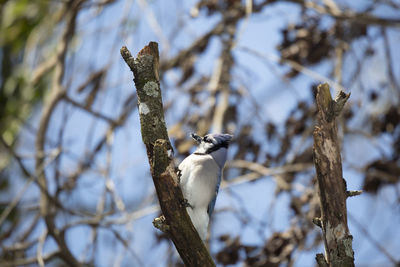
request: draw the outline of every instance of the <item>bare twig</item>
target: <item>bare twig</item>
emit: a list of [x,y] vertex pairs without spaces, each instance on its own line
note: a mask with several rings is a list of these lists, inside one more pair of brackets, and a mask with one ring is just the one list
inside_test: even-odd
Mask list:
[[[31,257],[29,258],[23,258],[19,259],[9,262],[0,262],[0,265],[3,267],[13,267],[18,266],[31,265],[35,263],[37,263],[37,257]],[[45,263],[61,255],[59,251],[55,251],[43,256],[42,255],[42,259],[44,263]]]
[[47,229],[45,229],[43,233],[39,238],[39,243],[37,247],[37,261],[40,267],[44,267],[45,265],[45,264],[42,252],[44,245],[45,242],[47,237]]
[[382,30],[382,34],[384,43],[384,47],[385,57],[387,64],[387,73],[391,86],[393,93],[400,97],[400,85],[396,78],[397,77],[394,72],[393,55],[392,55],[389,41],[389,37],[386,29],[384,27]]
[[364,24],[383,26],[390,27],[400,27],[400,20],[396,18],[383,18],[377,17],[371,14],[365,13],[360,13],[349,10],[342,11],[338,8],[331,8],[328,6],[324,6],[320,5],[316,2],[307,0],[291,0],[291,2],[301,3],[304,7],[308,8],[313,9],[319,13],[329,15],[339,20],[347,20],[353,22],[353,23]]
[[[30,173],[22,162],[22,159],[17,155],[13,149],[10,148],[1,135],[0,137],[0,141],[3,145],[9,152],[14,158],[17,162],[20,168],[23,172],[28,178],[28,180],[27,180],[22,188],[13,199],[7,206],[3,211],[0,216],[0,226],[2,225],[5,220],[14,208],[15,208],[30,186],[36,179],[36,176],[35,176]],[[52,154],[51,152],[51,157],[47,162],[43,162],[41,167],[40,165],[40,170],[43,171],[46,167],[49,164],[61,153],[60,149],[55,149]]]
[[264,54],[250,48],[240,46],[242,47],[238,47],[238,49],[242,50],[262,59],[263,59],[277,63],[284,64],[288,65],[295,70],[316,80],[322,82],[327,81],[332,85],[335,90],[339,91],[344,89],[344,88],[341,84],[334,81],[325,76],[322,75],[312,70],[312,69],[302,65],[295,61],[287,59],[283,59],[273,54]]
[[64,100],[69,103],[76,107],[77,107],[89,113],[95,117],[99,118],[111,124],[116,124],[116,122],[111,118],[107,117],[107,116],[93,110],[89,107],[76,101],[70,97],[66,95],[65,94]]
[[237,28],[237,20],[233,20],[230,24],[228,24],[225,31],[229,35],[223,43],[224,45],[217,66],[218,70],[217,72],[219,76],[215,79],[216,81],[214,87],[215,92],[219,91],[221,92],[219,98],[218,104],[215,109],[213,118],[212,119],[212,126],[214,132],[224,132],[224,119],[226,111],[229,107],[230,85],[232,79],[231,74],[233,63],[232,49],[234,44],[234,39]]
[[400,265],[400,261],[396,261],[396,260],[387,250],[387,249],[376,240],[375,239],[368,231],[366,227],[359,222],[355,217],[350,214],[349,213],[349,217],[350,221],[356,225],[358,229],[360,229],[363,234],[371,243],[374,246],[381,252],[392,262],[393,266],[398,266]]
[[279,176],[279,175],[291,172],[298,172],[306,170],[312,167],[312,164],[302,163],[291,164],[277,167],[266,167],[260,164],[243,160],[235,160],[227,162],[227,168],[238,168],[247,169],[252,171],[251,173],[240,176],[233,179],[229,180],[229,182],[222,182],[222,187],[230,185],[229,186],[250,181],[258,179],[265,176],[274,176],[277,183],[281,184],[284,188],[288,188],[288,189],[292,186]]

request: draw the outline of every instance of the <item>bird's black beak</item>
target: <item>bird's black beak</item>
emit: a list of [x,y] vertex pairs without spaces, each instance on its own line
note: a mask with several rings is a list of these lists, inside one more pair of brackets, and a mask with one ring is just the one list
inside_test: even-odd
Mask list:
[[202,139],[203,138],[195,133],[191,133],[191,137],[198,143],[201,143]]

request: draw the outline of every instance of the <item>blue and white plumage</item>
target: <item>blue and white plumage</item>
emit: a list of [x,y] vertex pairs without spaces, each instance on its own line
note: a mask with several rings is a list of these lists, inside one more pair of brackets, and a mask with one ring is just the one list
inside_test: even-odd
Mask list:
[[209,134],[203,137],[191,133],[192,138],[197,141],[198,146],[194,153],[190,155],[182,161],[178,168],[180,173],[180,184],[185,200],[187,200],[187,211],[191,219],[194,226],[198,232],[203,241],[206,239],[209,221],[214,209],[215,204],[221,180],[222,170],[226,161],[228,145],[232,138],[232,135],[226,134]]

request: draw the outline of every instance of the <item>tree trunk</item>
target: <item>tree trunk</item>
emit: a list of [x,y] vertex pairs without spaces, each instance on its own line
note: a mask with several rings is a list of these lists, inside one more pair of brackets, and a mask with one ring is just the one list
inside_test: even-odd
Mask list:
[[121,55],[134,74],[134,80],[137,91],[139,112],[142,138],[146,148],[152,176],[160,204],[161,209],[165,219],[158,228],[161,228],[168,233],[175,246],[186,266],[215,266],[213,261],[205,246],[194,227],[187,213],[182,192],[180,187],[172,158],[173,152],[169,139],[165,122],[158,71],[159,67],[159,62],[158,43],[151,42],[138,53],[137,58],[133,58],[130,52],[125,46],[121,48]]
[[352,247],[352,237],[350,234],[347,223],[347,217],[346,200],[348,196],[346,187],[346,183],[342,176],[342,168],[340,150],[335,119],[340,113],[350,94],[346,94],[341,91],[334,101],[332,100],[328,84],[323,84],[318,86],[316,95],[317,115],[317,119],[313,134],[314,140],[314,145],[313,149],[318,185],[318,189],[321,211],[321,218],[315,219],[316,224],[322,227],[325,250],[325,257],[321,254],[317,254],[316,259],[319,266],[354,266],[354,253]]

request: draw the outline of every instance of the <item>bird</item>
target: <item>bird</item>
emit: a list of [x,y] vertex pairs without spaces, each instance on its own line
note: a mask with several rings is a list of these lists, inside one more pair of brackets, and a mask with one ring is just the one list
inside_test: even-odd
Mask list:
[[231,134],[208,134],[203,137],[191,132],[191,137],[197,142],[197,146],[196,150],[182,161],[178,167],[178,172],[179,182],[184,198],[186,208],[189,215],[194,226],[202,240],[205,241],[207,236],[209,222],[214,209],[221,180],[222,171],[227,158],[227,152],[229,144],[233,137]]

